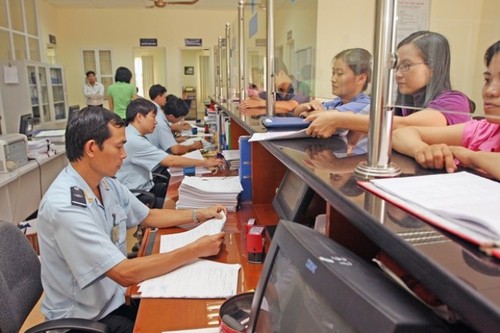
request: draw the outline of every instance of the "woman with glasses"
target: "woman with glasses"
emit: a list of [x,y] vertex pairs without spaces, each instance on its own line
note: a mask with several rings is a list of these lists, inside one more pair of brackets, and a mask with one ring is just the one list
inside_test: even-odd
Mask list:
[[[396,68],[396,81],[398,85],[398,95],[397,102],[401,107],[397,109],[393,124],[394,128],[410,126],[444,126],[466,122],[471,119],[470,113],[474,111],[473,104],[465,94],[451,89],[450,76],[450,49],[447,39],[438,33],[426,31],[418,31],[407,37],[398,44],[398,64]],[[306,120],[313,121],[307,130],[307,134],[317,137],[329,137],[337,132],[337,128],[342,128],[367,133],[369,126],[369,116],[356,114],[348,112],[338,112],[335,111],[309,115]]]
[[489,47],[484,56],[484,61],[486,68],[483,74],[484,80],[482,92],[485,120],[474,120],[464,123],[444,128],[428,127],[409,127],[396,130],[393,134],[394,141],[393,148],[401,153],[415,158],[422,167],[433,169],[444,169],[448,172],[453,172],[457,170],[457,160],[463,166],[481,170],[493,177],[500,180],[500,62],[500,39]]

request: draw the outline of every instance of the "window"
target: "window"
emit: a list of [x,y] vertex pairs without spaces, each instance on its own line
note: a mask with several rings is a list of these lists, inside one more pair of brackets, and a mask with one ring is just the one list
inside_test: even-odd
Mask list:
[[107,99],[106,93],[109,86],[113,83],[113,79],[114,75],[112,69],[111,50],[86,49],[88,50],[82,50],[83,66],[83,73],[86,73],[88,71],[94,71],[96,74],[97,80],[103,84],[105,89],[105,99]]
[[2,47],[2,52],[0,52],[0,61],[17,60],[27,60],[40,61],[40,40],[38,34],[38,25],[36,11],[36,5],[35,0],[0,0],[0,37],[1,45],[6,47]]

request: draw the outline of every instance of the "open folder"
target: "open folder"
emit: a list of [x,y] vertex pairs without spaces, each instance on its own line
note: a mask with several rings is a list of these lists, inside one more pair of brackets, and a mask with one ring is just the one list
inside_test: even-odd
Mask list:
[[460,172],[451,174],[439,174],[409,177],[384,179],[377,179],[369,181],[359,181],[360,186],[407,211],[427,222],[458,236],[463,239],[477,245],[487,253],[500,258],[500,183],[489,179],[466,172]]

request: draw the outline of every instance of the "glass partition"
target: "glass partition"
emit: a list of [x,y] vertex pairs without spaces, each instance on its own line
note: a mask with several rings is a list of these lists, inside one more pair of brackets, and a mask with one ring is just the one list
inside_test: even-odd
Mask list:
[[[267,78],[271,69],[267,68],[266,8],[268,1],[273,1],[274,53],[275,63],[273,92],[277,89],[278,97],[286,100],[289,94],[300,95],[299,102],[310,100],[327,104],[308,109],[323,108],[369,114],[370,110],[371,81],[373,77],[376,0],[355,0],[347,2],[338,0],[262,0],[243,2],[244,72],[244,82],[248,95],[265,94]],[[393,40],[396,57],[382,60],[394,66],[390,73],[384,73],[392,82],[392,105],[384,106],[394,109],[396,116],[408,116],[428,107],[441,112],[440,124],[430,122],[429,118],[421,120],[408,120],[413,125],[446,125],[467,120],[474,116],[484,116],[481,93],[484,67],[483,58],[486,48],[498,39],[497,32],[499,24],[495,14],[499,12],[500,2],[493,0],[464,0],[416,1],[398,0],[393,20],[397,22]],[[237,11],[230,25],[229,45],[230,49],[228,63],[224,26],[221,26],[220,50],[215,50],[215,74],[221,76],[221,84],[215,83],[225,101],[229,90],[234,99],[238,98],[240,80],[239,73],[239,34]],[[414,35],[414,38],[430,45],[420,51],[420,57],[412,58],[408,52],[416,43],[407,37],[418,31],[431,31],[431,34]],[[440,94],[449,90],[452,99],[458,95],[458,102],[449,104]],[[414,87],[411,78],[427,80],[423,86]],[[230,67],[230,88],[226,86],[227,66]],[[403,123],[399,117],[395,117],[394,126],[398,127]],[[368,124],[364,124],[361,132],[368,133]],[[307,115],[309,110],[294,113]],[[348,103],[353,101],[360,101],[358,105]]]

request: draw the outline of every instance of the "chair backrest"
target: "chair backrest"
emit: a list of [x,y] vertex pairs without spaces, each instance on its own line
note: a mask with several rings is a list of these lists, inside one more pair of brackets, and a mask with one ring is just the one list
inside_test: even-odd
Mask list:
[[41,296],[43,290],[41,282],[41,271],[39,259],[30,243],[23,233],[15,224],[3,221],[0,221],[0,332],[5,333],[18,332],[29,314]]

